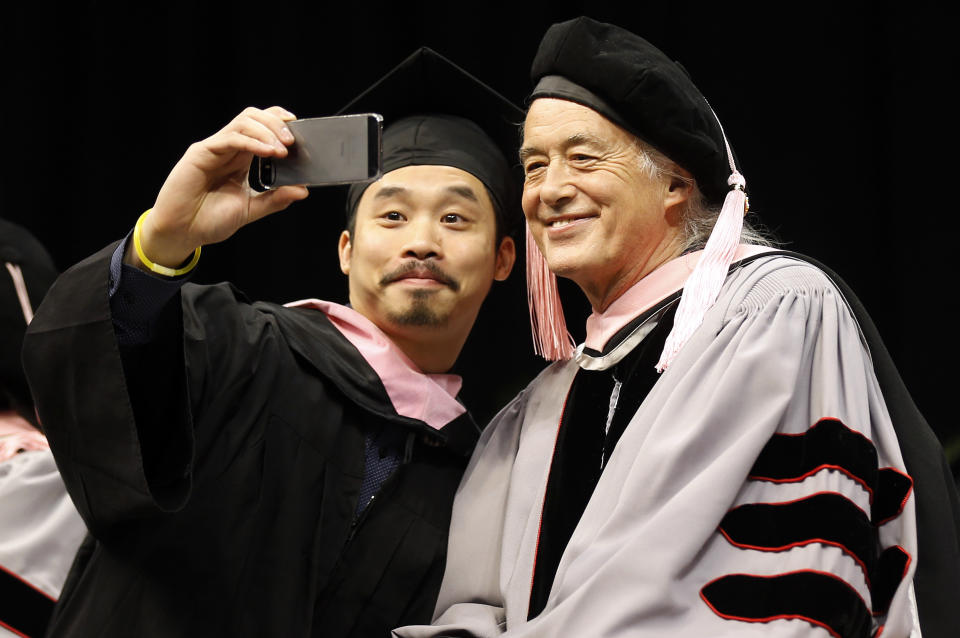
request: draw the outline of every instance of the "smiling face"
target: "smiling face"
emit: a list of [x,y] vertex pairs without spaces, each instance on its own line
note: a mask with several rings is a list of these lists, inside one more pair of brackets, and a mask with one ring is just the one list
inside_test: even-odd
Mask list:
[[542,97],[532,103],[525,121],[523,146],[520,153],[525,173],[522,207],[531,231],[551,270],[576,282],[587,296],[595,310],[601,311],[630,287],[658,266],[681,253],[683,245],[682,226],[677,210],[689,193],[689,185],[666,178],[649,177],[634,137],[593,110],[570,101]]
[[358,204],[353,234],[344,231],[340,239],[340,269],[349,276],[350,304],[387,334],[427,372],[442,371],[429,369],[441,364],[424,363],[416,352],[425,348],[452,365],[469,332],[494,279],[503,280],[509,274],[514,258],[513,240],[506,238],[497,246],[495,212],[484,185],[468,172],[447,166],[419,165],[395,169],[367,188]]

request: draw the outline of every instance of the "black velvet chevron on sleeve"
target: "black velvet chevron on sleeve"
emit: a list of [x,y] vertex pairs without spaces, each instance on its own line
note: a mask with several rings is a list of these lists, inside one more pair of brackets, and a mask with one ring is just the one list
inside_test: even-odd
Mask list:
[[845,582],[830,574],[814,571],[799,571],[771,576],[736,574],[724,576],[706,585],[700,593],[704,601],[718,615],[733,620],[764,623],[780,619],[800,619],[825,629],[835,638],[869,638],[872,630],[871,615],[866,605],[854,589]]
[[47,625],[55,604],[55,600],[9,571],[0,566],[0,628],[9,628],[18,635],[28,638],[39,638],[45,634]]
[[870,498],[870,513],[841,493],[821,492],[787,502],[753,503],[733,507],[722,520],[718,530],[731,544],[745,550],[780,552],[811,544],[837,547],[861,567],[871,594],[869,607],[851,586],[834,575],[811,571],[769,576],[734,574],[723,576],[704,587],[700,593],[710,608],[721,617],[748,622],[767,622],[780,618],[802,619],[827,629],[832,635],[844,638],[869,635],[872,616],[884,616],[912,558],[900,547],[882,547],[877,528],[900,515],[913,487],[911,477],[892,468],[879,468],[876,449],[868,438],[834,418],[823,418],[802,434],[775,434],[760,453],[750,473],[750,480],[778,483],[800,482],[820,471],[840,472],[862,487]]

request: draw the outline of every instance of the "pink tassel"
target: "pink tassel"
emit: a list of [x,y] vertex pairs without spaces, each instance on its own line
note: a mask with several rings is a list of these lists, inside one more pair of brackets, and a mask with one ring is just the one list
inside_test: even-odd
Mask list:
[[549,361],[566,360],[572,358],[575,346],[574,340],[567,329],[555,275],[551,272],[530,231],[526,225],[526,269],[529,313],[535,353]]
[[5,265],[13,280],[15,289],[20,303],[22,312],[24,316],[26,324],[31,323],[33,316],[33,310],[29,298],[21,269],[17,264],[7,263]]
[[739,244],[746,204],[745,179],[735,168],[727,182],[733,187],[727,194],[720,214],[707,242],[700,260],[687,280],[674,320],[673,328],[667,338],[664,349],[656,368],[658,372],[663,372],[669,365],[702,322],[706,313],[716,301]]

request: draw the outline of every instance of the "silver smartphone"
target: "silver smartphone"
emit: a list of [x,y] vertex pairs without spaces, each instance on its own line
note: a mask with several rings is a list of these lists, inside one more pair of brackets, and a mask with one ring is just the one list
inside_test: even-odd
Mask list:
[[380,177],[382,169],[381,154],[382,116],[374,113],[303,119],[286,122],[295,139],[294,144],[288,147],[288,155],[283,158],[255,158],[251,167],[251,186],[270,189],[285,185],[305,185],[309,186],[342,184],[375,180]]

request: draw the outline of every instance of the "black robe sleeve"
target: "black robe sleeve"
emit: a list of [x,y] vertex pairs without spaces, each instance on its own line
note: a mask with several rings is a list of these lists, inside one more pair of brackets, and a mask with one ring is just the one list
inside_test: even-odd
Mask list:
[[[177,294],[162,311],[154,337],[148,344],[130,347],[117,344],[109,303],[109,262],[115,243],[65,272],[50,290],[29,329],[22,358],[39,416],[70,494],[93,535],[101,537],[122,522],[180,510],[190,497],[198,457],[214,476],[255,433],[234,431],[225,436],[217,427],[197,428],[205,413],[228,414],[238,395],[253,391],[248,384],[263,351],[276,341],[264,337],[270,319],[257,312],[230,286],[197,287]],[[259,419],[230,419],[234,429],[257,428]],[[228,420],[214,418],[206,423],[217,424]]]
[[173,323],[154,343],[127,352],[127,364],[133,374],[128,378],[114,332],[109,303],[109,260],[117,244],[113,244],[68,270],[55,282],[36,314],[25,339],[23,362],[42,424],[71,497],[91,532],[99,536],[123,520],[181,507],[189,490],[189,466],[192,455],[191,417],[188,409],[182,346],[178,345],[179,311],[175,302],[164,309],[166,323]]

